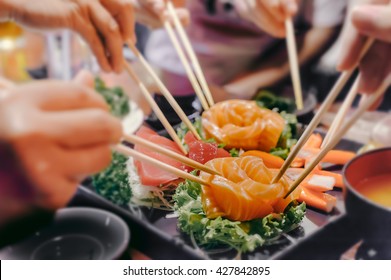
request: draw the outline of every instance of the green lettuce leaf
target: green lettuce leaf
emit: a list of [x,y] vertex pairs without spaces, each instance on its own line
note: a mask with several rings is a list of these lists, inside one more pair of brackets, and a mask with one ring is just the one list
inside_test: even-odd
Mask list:
[[103,80],[98,77],[95,80],[95,89],[105,100],[108,104],[110,108],[110,112],[115,116],[121,118],[125,116],[130,113],[129,98],[120,87],[108,88],[103,81]]
[[199,246],[206,248],[215,248],[221,246],[228,246],[242,252],[247,252],[255,250],[256,248],[265,244],[269,240],[278,236],[283,232],[287,232],[298,226],[305,214],[306,207],[304,203],[290,205],[285,212],[277,215],[273,214],[267,216],[262,219],[257,219],[247,222],[232,221],[221,217],[214,219],[208,219],[204,213],[201,201],[201,185],[191,181],[187,180],[178,187],[174,196],[175,205],[175,209],[178,214],[178,226],[180,230],[195,238]]
[[92,176],[92,183],[97,193],[101,195],[114,203],[118,205],[127,205],[130,201],[132,194],[127,168],[127,157],[113,151],[112,156],[112,160],[110,166],[103,171],[97,174]]

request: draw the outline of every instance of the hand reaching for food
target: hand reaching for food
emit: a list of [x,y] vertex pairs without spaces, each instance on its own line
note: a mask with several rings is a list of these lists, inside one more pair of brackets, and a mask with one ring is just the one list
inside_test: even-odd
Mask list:
[[131,2],[127,0],[46,0],[35,1],[25,0],[0,0],[0,19],[14,20],[24,25],[35,28],[68,28],[77,32],[87,41],[96,57],[101,67],[105,71],[112,71],[121,72],[123,64],[123,57],[122,48],[125,41],[129,40],[135,43],[136,39],[134,31],[134,20],[133,7]]
[[[360,93],[372,93],[377,89],[386,78],[391,71],[391,7],[388,0],[353,0],[342,35],[343,47],[338,67],[340,71],[352,69],[357,63],[360,69],[361,77],[359,88]],[[360,53],[368,37],[376,40],[365,56],[360,61]]]
[[275,37],[285,37],[285,20],[289,18],[294,16],[298,11],[298,0],[235,0],[235,5],[240,16],[245,19],[248,20],[256,25],[261,29]]
[[[12,148],[23,170],[33,187],[32,196],[28,201],[29,204],[49,209],[53,209],[65,206],[74,193],[80,181],[90,174],[98,172],[109,164],[111,159],[110,145],[118,142],[121,135],[121,123],[108,113],[108,107],[102,98],[92,90],[82,85],[78,82],[42,81],[20,86],[12,87],[3,91],[3,96],[0,103],[0,140]],[[11,199],[3,195],[0,199]]]
[[[163,24],[162,20],[169,18],[169,15],[165,4],[168,0],[132,0],[135,11],[137,21],[153,29],[160,28]],[[174,0],[170,2],[172,2],[176,9],[177,14],[179,18],[183,25],[188,25],[190,20],[189,13],[185,6],[186,1],[182,0]]]

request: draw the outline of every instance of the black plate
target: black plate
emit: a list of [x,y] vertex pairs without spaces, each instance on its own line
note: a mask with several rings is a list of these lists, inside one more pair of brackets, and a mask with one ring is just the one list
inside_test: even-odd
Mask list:
[[[166,218],[167,212],[153,209],[142,208],[142,216],[135,215],[127,209],[115,205],[93,192],[92,186],[85,186],[80,188],[71,205],[86,205],[103,208],[120,215],[128,224],[132,230],[132,246],[154,259],[204,259],[208,258],[219,259],[235,258],[237,252],[227,251],[209,255],[193,247],[188,236],[179,232],[176,218]],[[332,213],[326,214],[310,208],[307,209],[307,213],[300,227],[289,233],[284,235],[271,245],[261,247],[251,253],[242,255],[242,259],[293,259],[297,258],[320,259],[338,259],[343,251],[348,249],[348,245],[358,240],[352,236],[346,236],[346,238],[336,237],[333,231],[337,234],[349,234],[349,230],[345,231],[348,225],[344,216],[345,212],[342,195],[342,191],[329,192],[338,198],[337,206]],[[361,144],[343,139],[336,148],[346,150],[356,151],[360,148]],[[341,170],[341,166],[328,166],[327,169],[337,172]],[[339,233],[341,226],[344,230]]]

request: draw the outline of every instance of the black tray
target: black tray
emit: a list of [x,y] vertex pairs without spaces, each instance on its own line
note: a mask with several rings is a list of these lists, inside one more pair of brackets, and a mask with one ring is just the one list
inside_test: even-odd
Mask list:
[[[261,247],[253,252],[240,256],[244,259],[339,259],[342,253],[360,239],[358,235],[351,234],[355,229],[350,230],[350,224],[345,215],[344,205],[341,191],[329,192],[338,198],[337,206],[332,213],[326,214],[309,208],[300,227],[289,233],[284,235],[274,244]],[[142,208],[143,218],[133,215],[128,209],[117,206],[96,194],[90,186],[81,186],[69,206],[90,206],[109,210],[121,216],[128,224],[132,232],[131,247],[137,249],[153,259],[205,259],[210,258],[217,259],[235,258],[235,252],[227,252],[211,255],[207,255],[203,252],[192,247],[189,237],[179,232],[176,218],[166,218],[167,212],[153,209]],[[346,150],[356,151],[360,148],[361,144],[343,139],[336,148]],[[325,169],[336,171],[342,170],[340,166],[329,166]]]

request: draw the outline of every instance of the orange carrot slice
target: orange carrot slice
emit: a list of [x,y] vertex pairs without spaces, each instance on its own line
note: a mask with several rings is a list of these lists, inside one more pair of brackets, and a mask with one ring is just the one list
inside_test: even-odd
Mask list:
[[318,134],[312,134],[304,145],[304,147],[309,148],[320,148],[321,145],[323,140],[321,135],[317,133]]
[[305,163],[305,159],[296,157],[292,162],[290,166],[294,168],[301,168],[303,167]]
[[261,151],[257,150],[253,150],[245,152],[241,155],[241,157],[248,156],[255,156],[261,158],[266,166],[266,167],[271,168],[275,168],[277,169],[281,168],[284,162],[285,161],[281,158],[273,155],[266,152]]
[[322,162],[325,162],[339,165],[343,165],[347,163],[349,161],[356,156],[356,154],[352,152],[348,151],[336,150],[330,150],[322,160]]

